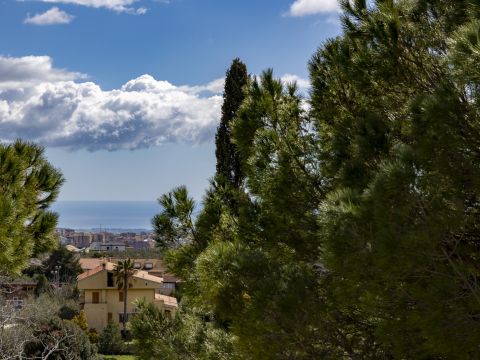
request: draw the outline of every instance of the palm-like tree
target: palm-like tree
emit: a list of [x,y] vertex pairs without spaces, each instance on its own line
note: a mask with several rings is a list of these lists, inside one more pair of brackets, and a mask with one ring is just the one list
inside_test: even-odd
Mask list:
[[115,280],[119,290],[123,290],[123,295],[124,309],[122,322],[123,324],[123,331],[124,335],[126,334],[127,308],[128,288],[132,286],[130,281],[136,272],[133,261],[129,258],[118,262],[114,269],[114,274]]

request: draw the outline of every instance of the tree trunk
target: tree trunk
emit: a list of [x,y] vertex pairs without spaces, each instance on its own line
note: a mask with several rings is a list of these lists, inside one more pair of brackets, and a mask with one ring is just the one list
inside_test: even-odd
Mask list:
[[123,334],[125,338],[126,336],[126,332],[127,314],[127,301],[128,283],[128,278],[126,275],[124,278],[124,305],[123,324]]

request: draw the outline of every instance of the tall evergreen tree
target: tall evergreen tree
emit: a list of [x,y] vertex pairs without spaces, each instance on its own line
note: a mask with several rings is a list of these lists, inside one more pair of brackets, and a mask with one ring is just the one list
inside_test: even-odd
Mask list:
[[375,328],[375,340],[395,358],[475,359],[480,357],[480,326],[475,314],[480,314],[480,271],[476,259],[479,254],[479,220],[480,172],[478,158],[480,120],[478,110],[479,98],[478,55],[479,14],[478,1],[344,1],[344,36],[330,41],[317,52],[310,63],[312,85],[312,120],[320,139],[317,153],[322,165],[326,194],[319,212],[322,254],[320,261],[333,275],[338,309],[354,309]]
[[224,92],[223,96],[224,100],[222,107],[222,115],[216,135],[216,157],[217,161],[216,168],[216,173],[218,181],[227,183],[235,188],[239,187],[243,178],[239,156],[236,147],[231,138],[231,130],[232,122],[235,118],[238,110],[244,98],[243,89],[247,82],[248,78],[246,65],[238,58],[235,58],[226,74]]
[[[244,99],[230,130],[240,156],[245,198],[234,212],[221,206],[212,191],[207,194],[210,200],[195,223],[197,234],[209,239],[193,250],[191,245],[179,247],[166,258],[185,279],[185,298],[222,327],[243,359],[480,359],[480,286],[479,248],[480,188],[480,68],[480,13],[477,0],[449,1],[445,0],[343,1],[343,34],[324,43],[308,63],[312,86],[307,113],[294,85],[285,86],[267,71],[257,80],[248,81]],[[171,233],[181,240],[184,233],[178,231]]]

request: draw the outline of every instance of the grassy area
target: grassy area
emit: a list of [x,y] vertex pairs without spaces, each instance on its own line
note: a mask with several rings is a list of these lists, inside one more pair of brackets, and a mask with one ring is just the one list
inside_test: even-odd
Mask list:
[[136,357],[133,355],[101,355],[100,353],[100,357],[105,360],[115,359],[116,360],[136,360]]

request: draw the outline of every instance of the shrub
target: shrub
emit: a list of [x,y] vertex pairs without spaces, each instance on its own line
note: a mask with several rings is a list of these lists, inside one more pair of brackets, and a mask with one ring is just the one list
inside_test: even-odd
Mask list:
[[125,345],[121,336],[119,328],[117,324],[113,322],[109,322],[108,324],[100,335],[98,344],[99,352],[105,354],[119,354],[125,352]]
[[99,341],[99,335],[95,328],[90,328],[87,334],[91,343],[97,344]]
[[66,320],[71,320],[79,315],[79,313],[78,309],[74,308],[73,306],[67,305],[63,305],[59,310],[58,315],[61,319]]

